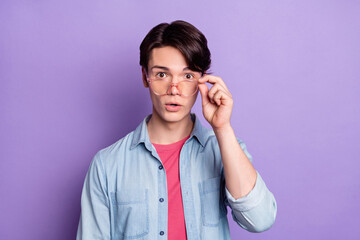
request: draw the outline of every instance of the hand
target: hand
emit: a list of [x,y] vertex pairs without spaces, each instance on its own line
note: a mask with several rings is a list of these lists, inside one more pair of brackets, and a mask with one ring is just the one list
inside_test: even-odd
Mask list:
[[[205,118],[210,124],[214,130],[221,129],[230,126],[230,121],[233,105],[233,101],[232,96],[225,84],[223,80],[219,77],[210,75],[205,75],[199,79],[199,89],[201,94],[203,114]],[[206,84],[205,85],[206,81],[213,85],[210,90]]]

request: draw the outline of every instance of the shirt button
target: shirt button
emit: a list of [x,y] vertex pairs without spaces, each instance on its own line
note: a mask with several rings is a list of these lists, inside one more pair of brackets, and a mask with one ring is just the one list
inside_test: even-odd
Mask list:
[[160,231],[160,235],[164,235],[164,232],[162,231]]
[[159,170],[162,170],[163,168],[163,166],[161,164],[159,167]]
[[160,198],[159,201],[162,202],[165,200],[162,198]]

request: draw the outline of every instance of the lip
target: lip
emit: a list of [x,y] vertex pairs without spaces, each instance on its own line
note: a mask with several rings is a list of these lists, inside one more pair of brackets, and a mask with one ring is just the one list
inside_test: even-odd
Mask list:
[[[182,106],[182,105],[176,102],[169,102],[165,104],[165,108],[169,111],[171,112],[175,112],[179,111]],[[175,105],[177,106],[174,106]]]
[[181,106],[181,104],[177,102],[168,102],[166,103],[165,104],[165,105],[169,105],[173,104],[176,105]]

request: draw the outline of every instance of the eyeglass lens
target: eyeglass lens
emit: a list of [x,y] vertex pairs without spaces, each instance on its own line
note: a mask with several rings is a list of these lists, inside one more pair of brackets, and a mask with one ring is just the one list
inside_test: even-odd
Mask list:
[[186,96],[190,96],[194,94],[197,90],[198,86],[198,79],[200,78],[200,74],[198,73],[186,73],[181,77],[177,83],[173,83],[172,80],[172,75],[161,72],[159,73],[150,73],[151,85],[152,89],[156,94],[163,95],[167,94],[171,89],[172,85],[176,86],[180,92],[180,94]]

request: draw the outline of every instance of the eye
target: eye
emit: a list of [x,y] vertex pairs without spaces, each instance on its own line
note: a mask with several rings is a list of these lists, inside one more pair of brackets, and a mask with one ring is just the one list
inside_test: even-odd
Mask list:
[[188,73],[185,74],[185,79],[192,79],[194,76],[192,74]]
[[162,72],[160,72],[155,75],[160,78],[165,78],[166,77],[166,73]]

